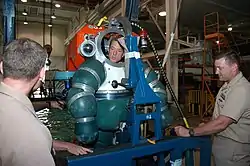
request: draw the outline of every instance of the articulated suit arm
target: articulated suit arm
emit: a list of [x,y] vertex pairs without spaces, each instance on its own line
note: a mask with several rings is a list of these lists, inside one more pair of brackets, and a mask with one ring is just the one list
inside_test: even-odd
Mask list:
[[67,98],[67,106],[71,114],[76,120],[75,127],[75,132],[77,140],[81,142],[87,143],[91,143],[97,139],[98,135],[98,129],[96,121],[97,107],[96,99],[94,95],[95,93],[104,81],[105,77],[105,73],[103,65],[98,61],[94,59],[87,59],[74,74],[72,78],[72,83],[71,81],[72,86],[68,93]]

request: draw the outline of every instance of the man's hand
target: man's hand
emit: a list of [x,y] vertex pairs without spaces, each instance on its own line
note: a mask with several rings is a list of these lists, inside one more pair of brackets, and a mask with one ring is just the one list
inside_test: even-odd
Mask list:
[[63,101],[50,101],[51,107],[52,108],[63,110],[65,105],[65,102]]
[[177,136],[190,137],[189,132],[189,130],[182,126],[177,126],[174,128]]
[[93,151],[89,149],[85,148],[81,146],[79,146],[75,144],[71,143],[67,143],[67,151],[75,155],[81,155],[89,153],[93,153]]

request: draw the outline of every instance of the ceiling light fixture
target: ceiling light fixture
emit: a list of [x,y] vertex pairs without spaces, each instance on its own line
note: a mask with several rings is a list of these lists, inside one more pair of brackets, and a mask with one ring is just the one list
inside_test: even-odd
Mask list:
[[161,16],[166,16],[166,11],[162,11],[158,13],[160,17]]
[[55,4],[55,7],[60,8],[62,6],[59,4]]
[[52,24],[48,24],[48,27],[52,27]]
[[54,15],[52,15],[51,18],[54,19],[57,17]]
[[23,24],[26,25],[29,23],[26,21],[24,21]]
[[21,0],[21,2],[27,2],[27,0]]
[[232,25],[233,24],[229,24],[228,27],[228,31],[232,31],[233,30]]
[[25,10],[23,13],[22,11],[22,15],[27,16],[27,12]]

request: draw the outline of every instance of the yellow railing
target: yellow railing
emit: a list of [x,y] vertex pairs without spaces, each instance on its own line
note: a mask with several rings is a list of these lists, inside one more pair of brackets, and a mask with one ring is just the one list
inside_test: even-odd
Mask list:
[[203,111],[201,109],[201,90],[189,90],[188,93],[187,102],[188,108],[188,112],[193,114],[194,115],[202,115],[202,117],[208,113],[210,113],[209,114],[213,112],[215,101],[213,94],[209,93],[206,90],[204,93],[204,101],[203,99],[204,106],[204,110],[206,110],[203,114]]

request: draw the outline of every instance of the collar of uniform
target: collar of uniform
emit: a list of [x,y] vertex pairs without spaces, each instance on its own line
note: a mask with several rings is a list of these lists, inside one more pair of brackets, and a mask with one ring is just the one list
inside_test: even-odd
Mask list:
[[237,81],[238,83],[238,79],[239,81],[243,76],[242,72],[239,72],[227,85],[227,87],[230,87],[233,86]]
[[2,82],[0,84],[0,93],[2,93],[6,95],[11,96],[13,98],[14,98],[23,104],[34,114],[35,114],[34,108],[31,102],[28,97],[24,94],[20,92],[16,91],[6,84]]

